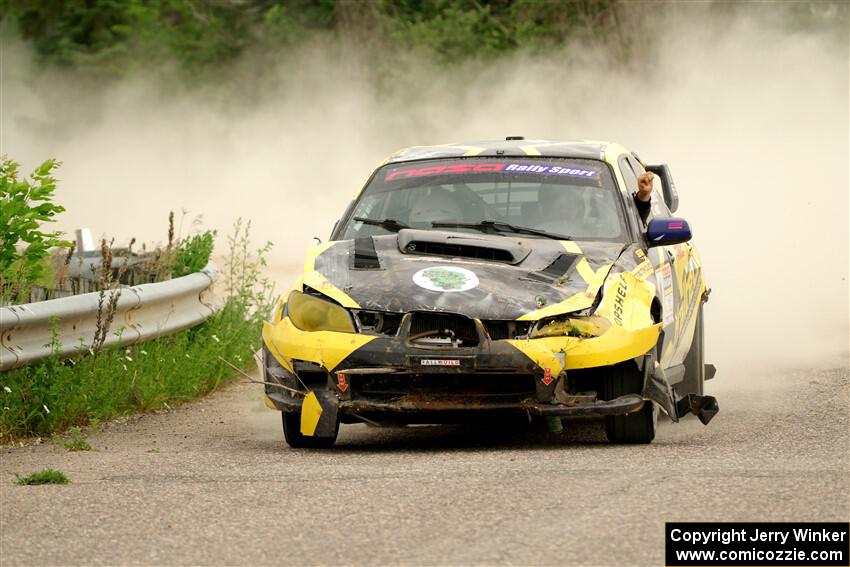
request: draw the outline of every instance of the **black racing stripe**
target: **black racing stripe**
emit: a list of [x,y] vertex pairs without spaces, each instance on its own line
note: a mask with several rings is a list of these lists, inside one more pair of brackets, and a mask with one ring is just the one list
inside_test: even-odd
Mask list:
[[363,237],[354,240],[354,258],[353,267],[356,269],[380,269],[380,264],[375,247],[374,241],[372,237]]

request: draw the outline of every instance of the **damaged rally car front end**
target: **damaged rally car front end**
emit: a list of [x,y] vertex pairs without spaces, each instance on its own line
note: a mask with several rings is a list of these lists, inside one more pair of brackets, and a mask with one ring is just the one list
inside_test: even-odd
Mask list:
[[669,216],[678,201],[667,166],[647,167],[661,176],[663,193],[653,197],[651,220],[635,210],[631,180],[642,165],[634,155],[616,144],[533,142],[519,139],[462,146],[419,147],[401,151],[379,167],[336,225],[331,241],[312,246],[295,288],[281,297],[263,331],[262,371],[267,405],[282,412],[285,440],[294,447],[327,447],[335,441],[340,423],[442,423],[509,414],[552,418],[604,416],[610,441],[646,443],[654,439],[658,407],[674,420],[691,411],[706,424],[717,411],[716,399],[703,393],[703,382],[714,374],[703,361],[702,304],[707,296],[700,263],[686,221]]

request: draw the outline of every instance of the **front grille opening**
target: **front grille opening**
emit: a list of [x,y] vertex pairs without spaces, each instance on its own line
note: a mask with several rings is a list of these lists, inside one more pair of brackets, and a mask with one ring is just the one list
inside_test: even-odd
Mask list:
[[515,263],[515,259],[511,253],[507,250],[478,246],[440,243],[435,242],[411,241],[405,248],[405,253],[411,253],[427,255],[434,255],[450,257],[468,258],[511,263]]
[[397,335],[402,318],[402,314],[385,312],[371,311],[356,311],[355,314],[357,318],[361,332],[368,334],[377,334],[389,336],[393,336]]
[[468,398],[498,398],[503,401],[509,400],[518,402],[535,393],[535,379],[533,375],[480,373],[468,374],[400,374],[360,375],[350,376],[352,392],[355,397],[384,398],[392,398],[403,396],[430,395],[430,396]]
[[328,383],[328,373],[320,366],[312,362],[296,360],[294,363],[294,369],[300,381],[309,388],[314,387],[326,387]]
[[328,376],[326,372],[299,371],[297,374],[301,381],[309,388],[314,386],[319,387],[325,387],[328,382]]
[[595,392],[599,395],[600,399],[606,399],[602,397],[603,391],[603,386],[606,377],[606,373],[610,372],[612,367],[608,366],[574,370],[570,370],[567,374],[568,379],[566,386],[568,394],[575,394]]
[[482,322],[491,340],[498,340],[524,338],[527,337],[531,327],[531,322],[525,321],[499,320],[483,320]]
[[409,335],[410,342],[418,346],[451,347],[471,347],[479,344],[479,337],[474,321],[461,315],[424,312],[416,312],[411,315],[411,323]]

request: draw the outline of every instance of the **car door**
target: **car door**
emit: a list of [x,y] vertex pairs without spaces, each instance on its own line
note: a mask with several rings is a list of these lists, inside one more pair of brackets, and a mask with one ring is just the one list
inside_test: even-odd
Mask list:
[[[670,246],[655,246],[647,249],[647,255],[654,268],[656,277],[656,295],[661,304],[661,320],[663,333],[660,364],[665,368],[682,364],[689,348],[693,334],[696,312],[692,309],[694,297],[697,291],[700,278],[699,263],[692,254],[692,246],[689,242]],[[627,154],[620,157],[620,167],[629,192],[633,193],[637,191],[637,177],[645,171],[642,165],[632,156]],[[654,218],[672,217],[657,184],[652,193],[650,210],[647,223]],[[636,207],[632,206],[631,209],[642,234],[646,229],[646,225],[639,217]]]

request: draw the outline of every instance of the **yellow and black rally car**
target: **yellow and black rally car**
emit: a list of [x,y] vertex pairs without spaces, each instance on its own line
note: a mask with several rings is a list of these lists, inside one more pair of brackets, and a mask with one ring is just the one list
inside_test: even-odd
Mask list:
[[[502,141],[410,148],[395,153],[375,171],[335,225],[330,240],[309,250],[301,278],[280,300],[263,330],[262,368],[267,406],[282,412],[284,437],[292,447],[326,447],[335,443],[340,423],[442,423],[510,414],[551,420],[579,416],[603,416],[609,440],[621,443],[649,443],[654,439],[659,408],[675,421],[690,411],[706,424],[718,411],[716,399],[703,393],[703,384],[715,371],[704,363],[703,304],[709,295],[687,221],[672,217],[679,199],[667,165],[645,166],[635,154],[614,143],[546,141],[509,137]],[[648,208],[635,201],[637,177],[648,170],[661,179]]]

